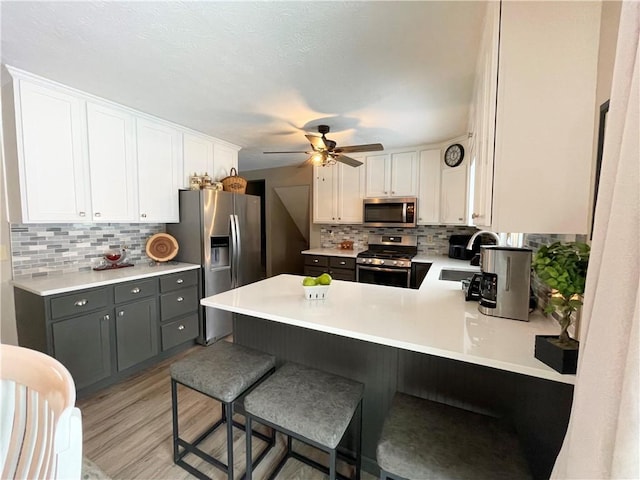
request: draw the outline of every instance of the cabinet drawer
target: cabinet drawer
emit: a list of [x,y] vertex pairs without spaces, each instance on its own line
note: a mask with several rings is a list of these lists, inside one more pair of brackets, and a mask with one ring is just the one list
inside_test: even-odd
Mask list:
[[189,286],[198,284],[198,270],[190,270],[188,271],[167,275],[160,277],[160,289],[162,293],[173,291]]
[[115,302],[116,304],[154,295],[157,293],[157,279],[150,279],[131,282],[115,286]]
[[161,313],[161,321],[163,321],[198,310],[199,300],[198,290],[195,286],[190,288],[184,289],[160,295]]
[[104,307],[109,303],[109,288],[99,288],[101,289],[81,291],[51,299],[51,317],[53,319],[80,314]]
[[329,273],[334,280],[355,281],[355,270],[349,269],[337,268],[329,269]]
[[333,268],[355,269],[356,262],[354,258],[338,257],[333,257],[333,256],[329,258],[329,266]]
[[328,266],[329,264],[329,257],[325,256],[313,255],[304,255],[305,259],[305,265],[318,266]]
[[304,275],[307,276],[315,277],[319,276],[324,273],[328,273],[328,268],[311,266],[305,266],[304,269]]
[[196,313],[184,318],[172,322],[162,326],[161,328],[162,348],[163,351],[190,340],[192,340],[197,337],[199,333],[198,314]]

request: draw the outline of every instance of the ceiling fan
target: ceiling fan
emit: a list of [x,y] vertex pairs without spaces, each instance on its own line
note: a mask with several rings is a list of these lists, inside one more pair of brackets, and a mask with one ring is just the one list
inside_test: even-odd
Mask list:
[[311,145],[312,151],[262,152],[266,154],[305,153],[311,156],[299,166],[303,167],[310,164],[321,166],[332,165],[338,162],[344,163],[353,167],[361,166],[364,163],[343,154],[346,153],[378,151],[383,150],[383,145],[379,143],[337,147],[335,141],[326,138],[326,134],[330,132],[330,127],[326,125],[318,125],[318,132],[322,135],[320,136],[305,134]]

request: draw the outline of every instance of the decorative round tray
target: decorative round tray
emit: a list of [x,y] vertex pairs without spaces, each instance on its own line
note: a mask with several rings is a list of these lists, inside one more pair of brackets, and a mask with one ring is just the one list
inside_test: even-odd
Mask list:
[[152,236],[147,240],[146,247],[146,255],[157,262],[164,262],[172,260],[177,255],[179,248],[178,243],[174,237],[166,233],[159,233]]

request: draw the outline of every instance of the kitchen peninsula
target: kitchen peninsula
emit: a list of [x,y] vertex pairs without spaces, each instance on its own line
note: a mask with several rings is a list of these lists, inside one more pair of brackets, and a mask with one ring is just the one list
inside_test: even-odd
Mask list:
[[310,301],[304,299],[300,276],[281,275],[201,300],[204,306],[235,312],[234,342],[275,354],[280,361],[294,361],[352,378],[365,383],[363,441],[364,469],[375,472],[375,446],[385,415],[396,390],[490,415],[505,416],[514,423],[528,458],[532,472],[536,478],[548,477],[566,429],[573,391],[574,375],[560,375],[533,357],[534,335],[558,333],[554,323],[538,314],[533,314],[529,323],[480,315],[475,302],[465,302],[459,282],[438,280],[442,268],[467,268],[469,263],[436,257],[419,290],[337,281],[332,282],[326,300]]

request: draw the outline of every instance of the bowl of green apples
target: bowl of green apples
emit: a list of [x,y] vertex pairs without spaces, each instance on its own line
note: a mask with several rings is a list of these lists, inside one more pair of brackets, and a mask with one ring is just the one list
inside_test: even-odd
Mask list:
[[302,282],[305,298],[308,300],[323,300],[326,298],[332,279],[328,273],[324,273],[317,277],[305,277]]

